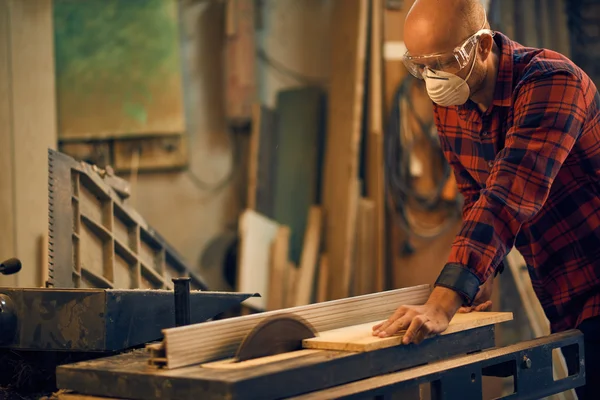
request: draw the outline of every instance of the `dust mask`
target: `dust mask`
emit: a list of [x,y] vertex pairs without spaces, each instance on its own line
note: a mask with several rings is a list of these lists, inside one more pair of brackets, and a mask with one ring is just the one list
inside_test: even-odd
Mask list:
[[[445,107],[461,105],[466,103],[470,96],[470,88],[467,82],[474,68],[476,60],[474,59],[471,68],[465,80],[454,74],[443,71],[437,70],[426,69],[423,75],[425,81],[428,94],[432,101],[441,106]],[[476,57],[477,46],[473,58]]]

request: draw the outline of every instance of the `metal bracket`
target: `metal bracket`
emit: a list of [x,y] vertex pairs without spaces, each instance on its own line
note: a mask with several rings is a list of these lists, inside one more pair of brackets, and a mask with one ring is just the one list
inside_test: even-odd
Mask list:
[[[296,399],[319,397],[328,398],[335,393],[335,398],[361,398],[370,397],[387,398],[394,393],[412,388],[425,383],[431,383],[433,400],[447,400],[451,399],[476,400],[482,399],[482,376],[490,376],[513,377],[514,392],[499,399],[538,399],[585,385],[585,366],[583,334],[576,329],[508,346],[441,361],[407,370],[358,381],[326,390],[296,397]],[[572,371],[570,376],[559,380],[554,380],[552,366],[552,350],[560,348],[567,348],[573,346],[579,351],[565,353],[568,364],[578,366],[577,371]]]

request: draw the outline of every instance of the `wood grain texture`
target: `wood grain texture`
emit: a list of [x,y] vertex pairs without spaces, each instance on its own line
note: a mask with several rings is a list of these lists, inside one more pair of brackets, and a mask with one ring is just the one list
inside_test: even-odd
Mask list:
[[304,244],[301,259],[298,281],[298,286],[294,306],[300,306],[310,304],[313,300],[314,289],[316,280],[315,279],[319,254],[321,246],[321,238],[323,221],[322,210],[319,206],[312,206],[309,211],[308,216],[308,221],[304,239]]
[[356,267],[353,278],[354,284],[354,295],[361,295],[378,291],[376,283],[377,283],[378,262],[376,258],[378,254],[378,245],[375,233],[376,229],[376,205],[374,201],[369,199],[362,198],[359,200],[357,220]]
[[[5,154],[0,159],[0,189],[3,193],[0,197],[0,231],[5,233],[0,243],[0,258],[7,259],[16,256],[15,220],[14,187],[14,154],[12,130],[12,85],[10,72],[11,68],[10,17],[9,0],[0,0],[0,148],[5,149]],[[0,283],[4,286],[15,286],[18,274],[8,275],[0,275]]]
[[12,148],[6,149],[6,154],[12,154],[13,194],[3,193],[3,196],[13,196],[14,228],[9,234],[15,236],[15,254],[27,268],[23,268],[16,276],[16,283],[22,287],[35,287],[39,285],[39,274],[35,267],[39,256],[38,237],[48,231],[48,171],[47,152],[49,148],[55,149],[57,140],[57,112],[55,74],[55,51],[53,29],[53,2],[39,0],[27,1],[9,0],[10,50],[11,119]]
[[274,240],[271,246],[270,260],[269,281],[267,304],[267,310],[273,310],[285,307],[285,297],[287,290],[288,260],[290,229],[286,226],[280,226],[277,232]]
[[356,190],[354,184],[358,175],[359,153],[361,138],[361,125],[363,113],[364,79],[366,51],[368,0],[335,0],[332,5],[331,24],[331,73],[324,179],[324,205],[327,216],[325,233],[326,247],[330,261],[329,294],[332,299],[344,298],[348,289],[347,273],[350,269],[352,254],[349,238],[353,236],[352,207],[349,203],[349,199],[355,197]]
[[385,255],[386,241],[385,212],[385,180],[383,144],[383,133],[384,129],[383,118],[383,65],[382,61],[384,0],[372,0],[370,32],[371,36],[370,51],[369,128],[366,138],[367,155],[366,166],[366,176],[367,196],[374,203],[373,228],[373,246],[374,258],[372,266],[375,290],[380,291],[385,290],[385,279],[386,259]]
[[271,249],[272,244],[277,234],[280,225],[274,221],[252,210],[247,209],[241,214],[239,227],[240,231],[240,257],[238,269],[238,278],[237,291],[242,292],[248,291],[259,293],[263,297],[256,297],[246,300],[244,304],[259,310],[265,310],[267,306],[269,285],[269,272]]
[[[327,350],[347,351],[360,352],[371,351],[394,346],[400,345],[405,332],[403,331],[396,335],[386,338],[380,338],[372,335],[372,328],[375,323],[365,323],[336,329],[324,332],[320,332],[318,337],[303,340],[303,348]],[[480,327],[512,320],[513,316],[511,312],[474,312],[470,313],[459,313],[454,316],[446,330],[441,335],[446,335]]]
[[313,349],[304,349],[296,351],[290,352],[269,356],[237,362],[235,358],[231,358],[207,363],[201,365],[202,368],[216,369],[229,370],[244,369],[277,362],[285,360],[293,359],[313,354],[323,350]]
[[224,358],[232,357],[245,336],[262,320],[270,316],[285,313],[295,314],[305,319],[319,332],[338,328],[352,324],[357,324],[380,320],[388,317],[399,305],[422,304],[426,301],[430,293],[430,285],[422,285],[413,287],[337,300],[297,307],[260,313],[241,317],[237,317],[163,330],[166,355],[166,368],[174,368],[206,362]]
[[327,291],[328,287],[328,276],[329,272],[328,259],[327,254],[321,254],[319,264],[318,286],[317,293],[317,297],[316,302],[322,302],[327,301],[328,295]]

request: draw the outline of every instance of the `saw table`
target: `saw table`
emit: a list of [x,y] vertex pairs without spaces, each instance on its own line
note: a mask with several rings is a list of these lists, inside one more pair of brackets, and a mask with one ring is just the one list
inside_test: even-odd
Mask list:
[[429,286],[423,286],[386,292],[185,326],[163,330],[163,342],[148,345],[146,349],[94,360],[60,366],[57,370],[57,387],[82,395],[121,399],[251,399],[312,398],[319,399],[384,397],[429,382],[435,399],[482,399],[482,377],[487,376],[514,377],[514,393],[505,398],[536,399],[583,385],[585,377],[582,369],[563,379],[555,381],[552,374],[552,350],[572,346],[580,348],[574,365],[584,366],[583,335],[575,330],[495,349],[495,324],[512,319],[512,313],[479,313],[457,314],[445,332],[416,345],[401,345],[401,335],[383,339],[371,336],[371,325],[388,317],[399,304],[423,304],[429,293]]

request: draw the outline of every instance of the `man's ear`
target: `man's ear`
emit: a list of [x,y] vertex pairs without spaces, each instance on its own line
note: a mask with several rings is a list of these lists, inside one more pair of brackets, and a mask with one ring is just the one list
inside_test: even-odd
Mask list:
[[493,44],[493,37],[487,34],[483,34],[480,38],[480,42],[478,48],[478,52],[480,57],[482,61],[486,61],[490,54],[492,50]]

